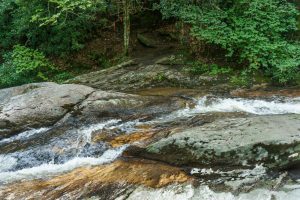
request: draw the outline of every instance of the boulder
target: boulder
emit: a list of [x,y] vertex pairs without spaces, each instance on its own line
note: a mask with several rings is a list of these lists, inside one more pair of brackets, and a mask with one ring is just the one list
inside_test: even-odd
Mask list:
[[[137,90],[148,88],[163,87],[198,88],[196,89],[206,90],[210,88],[210,86],[217,85],[221,82],[223,82],[216,77],[202,76],[191,76],[183,71],[184,65],[180,65],[178,60],[174,61],[177,67],[170,66],[170,65],[165,63],[169,57],[165,57],[160,60],[156,61],[160,63],[162,62],[166,64],[147,64],[145,65],[140,63],[138,64],[133,61],[129,61],[111,68],[106,69],[82,75],[68,81],[68,83],[83,84],[95,88],[103,90],[111,90],[125,92],[133,92]],[[224,91],[224,88],[221,89]]]
[[37,83],[27,84],[20,86],[8,88],[0,90],[0,106],[1,106],[7,103],[12,97],[26,93],[34,89],[45,87],[48,87],[56,85],[55,83],[49,82],[44,82],[42,83]]
[[152,38],[148,37],[144,34],[139,33],[137,36],[138,41],[143,45],[146,47],[153,48],[157,47],[156,46],[156,43]]
[[221,119],[211,123],[177,132],[150,145],[140,154],[144,157],[162,161],[178,165],[225,166],[252,166],[263,163],[266,167],[279,169],[300,163],[300,115],[279,115],[277,116],[264,116],[248,117],[229,119]]
[[170,112],[185,106],[185,101],[180,98],[158,97],[153,97],[128,94],[117,92],[97,90],[87,86],[74,84],[63,84],[61,85],[53,83],[39,83],[37,84],[30,84],[17,87],[0,90],[0,97],[1,101],[0,108],[0,139],[34,128],[48,127],[54,125],[59,126],[68,125],[75,125],[79,123],[96,123],[107,118],[124,119],[129,117],[132,119],[144,116],[148,116],[157,115]]
[[61,85],[53,83],[39,83],[37,84],[29,84],[17,87],[0,90],[0,97],[1,101],[0,108],[0,138],[8,136],[16,132],[23,131],[30,128],[35,128],[49,126],[53,124],[59,120],[74,106],[87,98],[88,95],[95,91],[90,87],[81,85],[69,84]]
[[108,91],[98,90],[94,92],[86,99],[79,104],[74,107],[72,114],[78,120],[85,123],[96,123],[100,120],[107,118],[122,119],[126,121],[128,119],[132,120],[140,118],[153,118],[153,116],[157,116],[171,112],[185,107],[188,100],[177,97],[148,96],[143,96],[139,95]]
[[85,118],[94,116],[98,118],[109,117],[113,117],[118,118],[125,114],[131,113],[134,114],[135,109],[144,108],[147,102],[147,98],[139,97],[141,96],[115,92],[110,92],[98,90],[96,91],[74,109],[75,113],[76,111],[80,112],[81,116]]

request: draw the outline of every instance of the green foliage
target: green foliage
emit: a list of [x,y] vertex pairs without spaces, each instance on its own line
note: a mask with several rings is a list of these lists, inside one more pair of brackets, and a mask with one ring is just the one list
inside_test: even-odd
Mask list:
[[[31,82],[33,82],[32,77],[24,77],[19,74],[17,74],[15,68],[11,67],[11,62],[7,61],[1,65],[0,66],[0,88],[4,88],[14,86],[23,84]],[[6,56],[8,56],[7,54]]]
[[60,72],[58,71],[56,75],[52,78],[52,80],[58,83],[62,83],[67,80],[70,79],[74,78],[74,76],[69,72]]
[[251,78],[253,77],[249,76],[249,72],[247,71],[242,71],[237,74],[230,77],[230,84],[235,87],[249,87],[251,83]]
[[206,64],[199,61],[192,61],[194,62],[189,62],[184,70],[193,75],[200,75],[204,74],[212,76],[217,76],[229,74],[233,73],[233,70],[229,67],[224,67],[219,66],[216,64]]
[[36,50],[25,47],[24,46],[16,45],[12,52],[7,53],[4,57],[5,62],[0,66],[0,88],[19,85],[27,83],[45,81],[52,81],[54,80],[59,82],[63,80],[72,77],[67,72],[62,73],[57,70],[44,55],[44,54]]
[[223,0],[205,1],[177,0],[173,1],[169,0],[161,0],[159,7],[166,18],[172,17],[176,17],[191,25],[191,35],[207,43],[219,46],[227,50],[227,57],[234,57],[238,56],[241,63],[247,63],[248,69],[253,70],[261,69],[273,76],[274,79],[282,83],[288,82],[294,78],[294,74],[299,71],[300,61],[300,46],[299,42],[290,40],[288,36],[297,30],[297,17],[299,13],[294,5],[285,0],[235,0],[227,1]]
[[[199,43],[221,48],[227,52],[226,56],[241,63],[244,67],[245,72],[232,77],[231,82],[237,85],[245,85],[249,80],[245,77],[252,75],[254,71],[260,71],[281,83],[288,83],[299,78],[300,55],[299,28],[299,13],[295,6],[292,2],[300,2],[287,0],[162,0],[158,1],[130,1],[130,14],[139,12],[143,13],[142,9],[144,4],[150,6],[155,2],[159,2],[153,6],[160,10],[164,18],[176,18],[181,30],[185,27],[190,27],[190,35],[198,39]],[[106,25],[108,19],[117,19],[116,13],[122,12],[122,1],[96,0],[0,0],[0,52],[5,62],[0,65],[0,83],[1,87],[21,84],[30,82],[54,80],[60,82],[73,76],[69,73],[56,70],[46,57],[64,56],[83,48],[86,41],[96,35],[98,30]],[[190,62],[186,70],[192,74],[204,74],[212,76],[227,75],[233,74],[232,68],[210,65],[199,62]],[[108,67],[110,63],[105,56],[98,54],[91,54],[89,59],[100,67]],[[159,73],[156,80],[161,81],[166,79],[165,75]],[[181,61],[177,58],[171,61],[175,64]],[[183,22],[190,25],[184,26]]]
[[110,66],[110,63],[108,58],[102,53],[95,52],[91,52],[89,56],[92,61],[96,62],[97,66],[102,68],[106,68]]
[[11,64],[14,69],[15,67],[15,72],[23,76],[32,76],[36,78],[36,79],[40,79],[45,81],[48,80],[48,79],[45,74],[50,71],[50,72],[54,70],[54,68],[52,64],[45,58],[44,54],[36,50],[24,47],[25,46],[16,45],[13,50],[13,51],[11,55]]
[[4,48],[8,49],[15,45],[20,44],[28,46],[35,49],[38,49],[49,55],[64,55],[82,48],[84,43],[87,39],[92,37],[92,31],[97,28],[103,26],[106,22],[105,18],[97,19],[96,16],[104,12],[106,7],[104,1],[100,0],[93,1],[89,0],[30,0],[2,0],[0,4],[0,23],[1,27],[0,38],[0,46]]
[[193,61],[195,62],[190,62],[186,64],[186,66],[184,70],[189,73],[193,75],[201,75],[209,71],[208,68],[208,66],[204,64],[199,61]]
[[31,17],[33,22],[37,21],[40,22],[40,26],[49,25],[55,25],[60,22],[60,18],[65,18],[65,20],[68,16],[68,14],[75,14],[76,11],[84,11],[92,7],[93,5],[92,1],[90,0],[49,0],[48,2],[57,8],[57,12],[51,13],[50,15],[48,11],[47,15],[45,15],[45,10],[43,9],[37,9],[35,10],[35,14]]
[[166,80],[167,80],[167,78],[165,74],[161,72],[157,74],[154,78],[154,80],[158,82],[162,82]]
[[214,76],[222,75],[227,74],[233,73],[232,72],[233,70],[231,68],[227,67],[221,67],[215,64],[212,64],[210,67],[209,75]]

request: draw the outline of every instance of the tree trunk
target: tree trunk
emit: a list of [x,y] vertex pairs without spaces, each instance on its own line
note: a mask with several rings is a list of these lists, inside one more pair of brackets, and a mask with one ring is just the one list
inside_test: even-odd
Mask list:
[[123,0],[124,17],[123,23],[124,27],[124,53],[127,57],[129,53],[130,32],[130,0]]

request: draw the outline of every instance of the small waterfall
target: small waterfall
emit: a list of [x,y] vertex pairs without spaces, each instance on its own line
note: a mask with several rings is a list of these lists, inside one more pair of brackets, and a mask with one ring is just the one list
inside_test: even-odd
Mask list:
[[[123,152],[127,147],[126,145],[119,148],[114,149],[110,149],[104,152],[104,154],[98,158],[94,157],[75,157],[65,163],[61,164],[56,164],[46,163],[39,166],[33,167],[11,172],[0,172],[0,183],[4,184],[9,183],[15,181],[35,179],[42,178],[59,174],[70,171],[76,168],[86,166],[91,166],[103,164],[111,162],[118,158]],[[1,167],[5,169],[5,165]]]
[[204,113],[209,112],[243,112],[260,115],[281,114],[300,114],[300,99],[296,99],[276,100],[271,101],[263,100],[256,100],[237,98],[214,98],[210,99],[206,97],[202,97],[198,102],[194,110],[194,112]]
[[275,100],[269,100],[254,99],[232,98],[225,98],[204,96],[196,101],[196,104],[194,108],[187,107],[184,109],[176,111],[170,115],[165,118],[172,120],[178,117],[187,117],[192,116],[196,114],[200,114],[218,112],[241,112],[259,115],[265,115],[288,114],[300,114],[300,98],[290,98]]
[[[114,119],[76,128],[73,127],[63,131],[48,140],[12,153],[0,155],[0,185],[19,181],[45,178],[65,173],[80,167],[93,166],[109,163],[114,161],[121,156],[128,146],[126,145],[116,148],[112,148],[105,140],[93,141],[94,134],[105,133],[116,135],[133,133],[139,131],[139,125],[159,125],[165,122],[169,122],[176,121],[178,117],[183,121],[193,116],[212,113],[242,112],[257,115],[300,114],[300,98],[280,98],[268,100],[262,99],[227,98],[210,96],[206,96],[195,100],[195,107],[187,107],[149,121],[138,120],[140,119],[124,122],[119,119]],[[254,190],[248,193],[241,193],[237,196],[230,192],[215,192],[209,188],[203,179],[203,185],[196,187],[188,184],[178,185],[170,185],[167,187],[159,189],[154,189],[139,187],[128,196],[128,199],[168,199],[172,200],[181,199],[226,200],[242,200],[271,199],[274,197],[277,199],[289,200],[300,199],[300,187],[294,189],[290,191],[272,191],[265,189]],[[266,170],[261,164],[253,169],[240,171],[222,171],[217,169],[213,170],[210,168],[192,168],[189,174],[197,176],[219,176],[223,178],[232,189],[236,186],[229,182],[233,177],[241,181],[259,178],[265,176]],[[43,138],[43,134],[51,134],[52,128],[41,128],[29,130],[12,137],[0,140],[0,145],[12,144],[16,141],[31,140],[32,138],[39,137]]]
[[[96,132],[100,132],[106,129],[119,129],[125,132],[133,131],[136,121],[122,123],[122,121],[118,119],[114,119],[95,124],[84,126],[78,129],[69,130],[59,137],[54,138],[47,144],[4,155],[0,155],[0,184],[4,184],[20,180],[24,180],[41,178],[63,173],[79,167],[98,165],[111,162],[118,158],[127,147],[127,145],[118,148],[110,149],[104,144],[96,144],[92,143],[92,134]],[[42,128],[38,129],[34,129],[21,133],[16,136],[2,140],[0,143],[8,143],[28,138],[50,130],[50,128]],[[59,148],[63,151],[57,153],[54,151]],[[55,157],[60,157],[59,161],[55,161]]]
[[6,155],[0,155],[0,173],[3,172],[7,171],[14,167],[14,166],[17,162],[17,159],[13,157]]
[[29,138],[45,132],[51,129],[49,128],[40,128],[38,129],[33,129],[26,131],[23,132],[15,136],[8,138],[3,139],[0,141],[0,145],[9,143],[22,140],[25,140]]
[[110,127],[120,122],[121,122],[121,120],[117,120],[113,119],[115,120],[110,120],[105,122],[101,122],[101,123],[90,125],[86,127],[83,127],[79,129],[76,131],[78,136],[77,139],[76,148],[78,148],[78,149],[83,146],[89,143],[91,143],[92,135],[93,133],[97,131],[99,132],[106,128]]

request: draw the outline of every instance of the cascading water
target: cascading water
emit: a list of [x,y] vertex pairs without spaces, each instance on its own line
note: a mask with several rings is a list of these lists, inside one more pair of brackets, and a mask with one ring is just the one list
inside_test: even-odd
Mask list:
[[236,196],[229,192],[215,192],[207,186],[203,186],[196,188],[191,185],[173,185],[166,188],[158,189],[139,188],[132,193],[126,200],[135,200],[139,199],[152,200],[162,200],[160,199],[169,200],[274,200],[296,200],[300,199],[300,194],[299,189],[293,190],[289,192],[281,191],[280,192],[261,189],[254,190],[248,193],[242,193]]
[[241,112],[258,115],[266,115],[289,114],[300,114],[300,98],[278,98],[274,100],[254,99],[232,98],[224,98],[212,96],[205,96],[195,100],[195,106],[191,109],[188,105],[185,109],[179,110],[174,112],[169,115],[160,118],[160,120],[172,121],[176,118],[184,118],[194,116],[200,114],[219,112],[229,113],[230,112]]
[[[0,172],[0,183],[10,183],[10,182],[23,180],[43,178],[51,176],[70,171],[76,168],[86,166],[91,166],[103,164],[111,162],[120,156],[125,149],[127,147],[125,146],[118,148],[114,149],[110,149],[104,152],[102,156],[98,157],[76,157],[62,164],[46,163],[35,167],[22,169],[21,170],[13,171]],[[9,159],[10,165],[6,166],[6,170],[13,166],[16,161],[14,158],[10,157]],[[5,170],[5,166],[0,166],[1,168]],[[7,157],[5,161],[7,162]]]
[[30,139],[28,138],[33,137],[41,133],[43,133],[51,129],[49,128],[41,128],[39,129],[32,129],[21,133],[15,136],[8,138],[7,138],[0,140],[0,145],[10,143],[12,142],[25,140]]
[[[77,128],[73,128],[66,130],[47,141],[43,141],[35,145],[4,154],[0,154],[0,185],[14,182],[22,180],[27,180],[45,178],[64,173],[80,167],[100,165],[112,162],[122,155],[123,151],[129,146],[125,145],[114,149],[104,142],[93,142],[92,138],[94,133],[99,133],[103,131],[112,131],[117,133],[130,134],[137,130],[137,126],[145,124],[156,125],[174,121],[178,118],[187,119],[196,115],[201,114],[221,112],[241,112],[255,115],[300,114],[300,98],[279,98],[271,100],[257,99],[225,98],[210,96],[206,96],[195,100],[195,106],[185,108],[145,122],[141,122],[138,120],[124,122],[119,119],[114,119]],[[278,199],[284,199],[286,200],[300,197],[300,192],[298,188],[289,193],[283,192],[273,192],[266,190],[255,190],[247,194],[241,194],[237,197],[230,193],[215,193],[206,186],[195,188],[189,184],[185,186],[171,186],[157,190],[151,189],[135,190],[129,197],[129,199],[141,199],[146,196],[150,199],[181,199],[194,199],[201,198],[205,200],[220,199],[228,199],[232,200],[239,199],[272,199],[274,195]],[[0,148],[4,145],[13,144],[19,141],[26,141],[34,138],[38,138],[43,134],[50,134],[55,130],[48,126],[47,128],[33,129],[0,141]],[[209,169],[200,169],[194,168],[191,174],[204,173],[208,175],[216,172]],[[245,171],[240,173],[245,178],[253,176],[246,174],[250,171]],[[219,174],[229,176],[230,174],[218,171]],[[258,175],[263,176],[264,172]]]
[[287,113],[296,114],[300,114],[300,99],[298,98],[289,99],[271,100],[272,101],[263,100],[235,98],[221,98],[211,97],[213,98],[206,97],[202,97],[197,103],[194,109],[189,110],[192,113],[196,113],[219,112],[244,112],[259,115],[289,114]]
[[[127,144],[119,148],[109,149],[104,143],[94,144],[91,140],[93,132],[101,132],[104,128],[111,129],[120,127],[120,130],[124,131],[133,130],[134,123],[120,123],[122,120],[111,120],[103,122],[87,126],[77,129],[68,131],[63,135],[50,141],[49,143],[44,145],[19,151],[4,155],[0,155],[0,161],[6,161],[4,162],[0,162],[0,184],[21,180],[41,178],[51,176],[69,171],[82,166],[90,166],[103,164],[111,162],[121,155],[126,148]],[[0,145],[22,139],[24,140],[34,135],[37,136],[41,133],[50,130],[50,128],[42,128],[23,132],[16,136],[0,141]],[[60,148],[60,152],[56,151]]]

